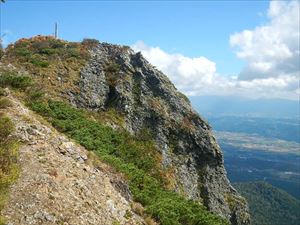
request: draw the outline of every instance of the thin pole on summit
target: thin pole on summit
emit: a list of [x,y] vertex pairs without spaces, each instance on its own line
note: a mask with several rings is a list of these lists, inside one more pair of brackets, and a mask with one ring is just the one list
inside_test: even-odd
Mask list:
[[58,36],[58,30],[57,21],[55,24],[55,31],[54,36],[56,40]]

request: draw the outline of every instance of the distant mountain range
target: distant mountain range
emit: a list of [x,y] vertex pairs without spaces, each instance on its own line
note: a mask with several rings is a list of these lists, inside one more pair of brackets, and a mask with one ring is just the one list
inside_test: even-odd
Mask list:
[[197,109],[200,114],[204,116],[209,115],[219,115],[223,116],[227,115],[242,116],[265,117],[288,118],[299,118],[299,101],[288,100],[284,99],[252,99],[239,97],[227,96],[200,96],[194,97],[189,97],[193,106]]
[[251,217],[253,225],[300,225],[300,202],[296,199],[284,191],[273,186],[265,182],[248,182],[246,183],[237,183],[233,184],[236,189],[246,198],[249,204]]

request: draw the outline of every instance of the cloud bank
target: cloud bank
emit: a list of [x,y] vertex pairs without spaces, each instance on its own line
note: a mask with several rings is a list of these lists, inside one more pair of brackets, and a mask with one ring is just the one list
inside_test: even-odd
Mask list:
[[246,65],[239,75],[233,77],[223,76],[217,73],[216,65],[217,64],[203,56],[192,58],[179,54],[170,54],[157,47],[148,46],[140,40],[131,47],[136,51],[140,51],[148,61],[154,65],[168,76],[178,89],[188,95],[198,96],[199,95],[233,95],[257,98],[263,97],[268,98],[277,98],[298,99],[300,92],[299,83],[299,1],[286,2],[280,1],[274,1],[270,3],[268,11],[268,23],[262,26],[258,26],[252,30],[245,30],[230,36],[230,44],[236,51],[237,57],[246,61]]
[[237,56],[242,59],[246,60],[248,64],[246,68],[241,73],[239,77],[240,79],[247,80],[255,78],[259,78],[278,77],[284,75],[293,75],[299,71],[299,1],[285,2],[287,1],[274,1],[270,3],[268,13],[269,23],[264,26],[257,27],[253,30],[245,30],[239,33],[233,34],[230,38],[230,45],[237,48]]

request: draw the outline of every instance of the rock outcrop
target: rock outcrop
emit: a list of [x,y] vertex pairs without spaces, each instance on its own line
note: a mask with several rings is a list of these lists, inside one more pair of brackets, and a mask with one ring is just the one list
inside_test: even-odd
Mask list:
[[140,53],[136,53],[128,47],[101,43],[90,51],[91,57],[86,66],[82,69],[78,85],[80,91],[76,93],[66,90],[69,99],[75,106],[95,110],[106,110],[113,108],[125,117],[125,126],[127,130],[135,134],[146,128],[152,133],[163,159],[163,166],[173,171],[174,179],[172,188],[189,198],[198,200],[208,207],[208,209],[228,219],[233,224],[250,224],[250,218],[247,203],[230,184],[227,178],[223,160],[223,155],[211,131],[209,124],[198,115],[192,108],[187,98],[177,90],[165,75],[147,62]]

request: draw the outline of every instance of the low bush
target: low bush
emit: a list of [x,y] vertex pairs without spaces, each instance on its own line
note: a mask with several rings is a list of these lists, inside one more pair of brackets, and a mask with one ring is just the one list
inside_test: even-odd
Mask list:
[[16,74],[11,72],[2,72],[0,75],[0,87],[5,87],[9,86],[13,88],[22,89],[24,89],[33,84],[33,82],[31,78],[27,76],[21,75]]
[[85,46],[90,49],[90,48],[97,47],[95,46],[99,45],[100,42],[98,40],[89,38],[84,38],[86,39],[83,39],[81,43]]
[[120,73],[120,67],[119,65],[115,63],[110,63],[112,64],[107,65],[104,69],[106,77],[107,83],[111,86],[113,87],[116,86],[119,81],[120,77],[119,71]]
[[80,58],[81,57],[81,53],[79,49],[75,48],[67,48],[67,53],[66,51],[67,55],[67,58],[72,57],[76,58]]
[[40,49],[39,52],[41,54],[49,55],[53,55],[53,54],[57,53],[56,49],[46,48],[42,48],[44,49]]
[[49,39],[48,41],[51,48],[59,49],[60,48],[64,48],[66,44],[66,43],[58,39]]
[[0,42],[0,60],[4,54],[4,49],[2,47]]
[[198,202],[187,200],[176,193],[165,189],[162,175],[163,171],[160,166],[160,158],[151,137],[151,133],[146,130],[142,131],[138,137],[134,137],[127,132],[122,130],[115,130],[102,124],[97,121],[89,119],[84,111],[74,108],[67,104],[61,102],[53,101],[44,102],[40,101],[30,103],[31,108],[47,118],[57,129],[66,134],[88,149],[93,151],[99,156],[101,160],[106,162],[113,166],[116,170],[123,173],[126,177],[135,201],[142,203],[146,208],[146,213],[148,213],[163,225],[178,225],[182,224],[187,225],[198,225],[228,224],[226,221],[210,213]]
[[18,48],[17,50],[16,48],[16,53],[18,56],[27,57],[31,56],[32,55],[32,51],[31,53],[28,49],[24,48]]
[[48,67],[50,63],[44,60],[36,59],[31,59],[30,61],[33,65],[44,68]]
[[4,143],[6,139],[7,141],[8,136],[14,131],[14,126],[10,119],[7,117],[2,116],[4,115],[0,115],[0,142],[3,143]]
[[38,40],[40,41],[36,41],[32,42],[31,46],[34,50],[35,52],[39,52],[43,50],[43,49],[50,48],[50,45],[48,40]]
[[0,96],[5,96],[5,91],[3,87],[0,87]]
[[34,87],[30,88],[27,92],[27,96],[28,100],[33,101],[35,101],[42,98],[45,94],[45,92],[41,89],[43,88],[37,87]]
[[12,103],[11,102],[8,98],[4,97],[0,97],[0,109],[2,109],[12,106]]

